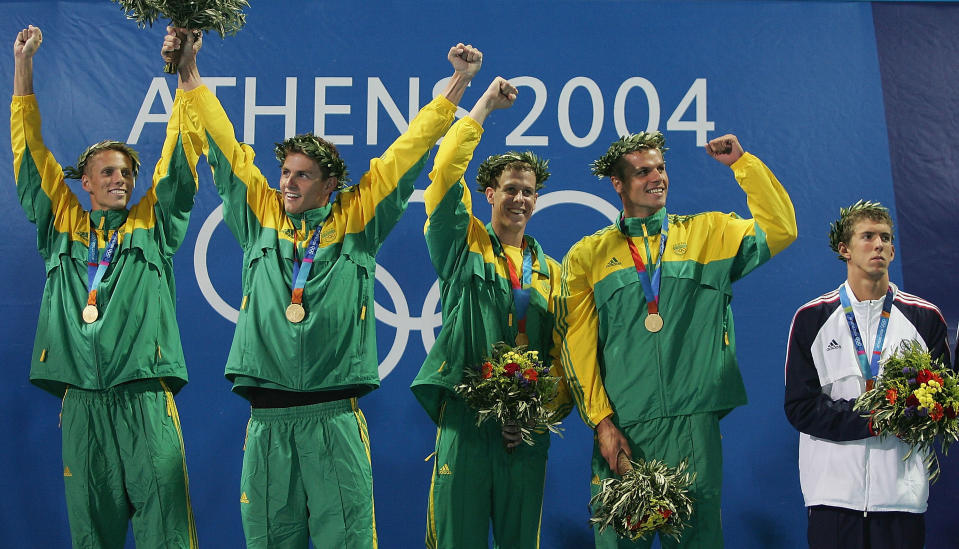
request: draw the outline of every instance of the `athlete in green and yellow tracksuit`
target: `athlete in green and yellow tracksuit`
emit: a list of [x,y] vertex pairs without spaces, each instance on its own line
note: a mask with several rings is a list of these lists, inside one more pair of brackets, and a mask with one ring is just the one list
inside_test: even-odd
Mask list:
[[[663,137],[657,132],[623,137],[593,167],[598,176],[609,176],[625,207],[619,222],[582,239],[570,249],[563,263],[563,289],[557,305],[557,328],[563,340],[562,357],[572,394],[583,420],[596,431],[592,469],[594,494],[601,480],[612,475],[620,451],[637,458],[663,460],[674,466],[686,457],[697,476],[691,490],[695,503],[691,526],[682,537],[682,547],[721,548],[720,497],[722,471],[718,419],[735,407],[746,403],[745,390],[735,357],[731,285],[789,245],[796,237],[795,215],[789,197],[774,175],[758,158],[743,152],[736,137],[730,135],[711,141],[706,150],[731,169],[746,194],[753,220],[716,212],[668,216],[665,247],[661,245],[668,180],[662,155]],[[663,250],[657,312],[652,309],[638,274],[641,266],[652,276]],[[596,535],[596,547],[649,547],[653,537],[635,544],[617,539],[611,529]],[[634,261],[629,240],[643,264]],[[670,539],[660,539],[665,548],[676,544]]]
[[[370,170],[352,187],[343,187],[332,201],[331,192],[345,182],[346,169],[333,145],[311,134],[295,136],[276,146],[281,166],[280,190],[273,189],[253,163],[253,149],[236,141],[233,127],[215,96],[203,86],[186,96],[187,106],[207,132],[205,150],[223,206],[223,219],[243,248],[242,303],[225,374],[236,392],[250,400],[252,406],[241,479],[241,513],[248,547],[304,548],[311,538],[316,547],[377,547],[374,513],[369,441],[365,420],[356,399],[378,387],[373,291],[376,253],[404,211],[428,152],[453,121],[457,103],[480,64],[481,52],[461,44],[451,49],[448,57],[456,70],[446,91],[423,108],[404,133],[380,157],[370,161]],[[168,34],[169,50],[178,46],[176,37]]]
[[[37,244],[47,272],[30,372],[32,383],[62,399],[63,473],[73,547],[83,548],[122,547],[130,520],[139,547],[197,547],[180,425],[173,396],[188,380],[176,319],[172,256],[184,239],[197,186],[195,167],[201,147],[198,129],[183,112],[183,93],[178,89],[161,155],[153,175],[153,185],[140,202],[126,209],[139,165],[136,153],[121,143],[107,140],[88,148],[76,168],[67,168],[67,175],[79,179],[91,198],[92,211],[85,211],[64,181],[64,171],[43,143],[39,110],[32,83],[32,59],[41,41],[40,29],[31,27],[20,32],[15,47],[14,95],[11,105],[11,138],[18,198],[29,220],[37,226]],[[98,280],[87,264],[104,262],[108,246],[114,250]]]
[[[542,357],[551,357],[554,321],[553,301],[559,291],[560,267],[524,229],[535,205],[536,193],[546,178],[545,163],[538,164],[534,156],[511,153],[492,157],[480,169],[480,184],[493,208],[491,224],[485,225],[472,215],[472,200],[463,175],[483,132],[482,124],[489,111],[511,105],[517,91],[504,80],[497,77],[469,115],[453,125],[440,146],[424,198],[428,217],[425,232],[431,260],[440,280],[443,309],[443,327],[411,389],[438,427],[427,523],[426,546],[430,548],[486,548],[491,520],[496,548],[538,548],[546,461],[550,440],[548,432],[535,434],[535,446],[520,444],[508,454],[500,426],[491,421],[477,428],[476,415],[453,390],[461,382],[464,368],[480,365],[497,342],[515,343],[519,334]],[[523,324],[514,301],[510,262],[518,274],[528,254],[529,280],[522,283],[530,298]],[[565,383],[560,383],[560,392],[551,404],[560,420],[572,408]],[[553,375],[562,376],[562,367],[556,359],[551,369]]]

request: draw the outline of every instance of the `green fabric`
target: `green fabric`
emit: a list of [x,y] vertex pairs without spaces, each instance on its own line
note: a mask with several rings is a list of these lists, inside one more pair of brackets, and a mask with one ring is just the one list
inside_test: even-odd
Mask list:
[[[245,396],[245,387],[256,386],[299,391],[312,391],[357,388],[362,394],[379,386],[374,310],[375,256],[384,240],[403,214],[429,151],[454,118],[455,106],[440,96],[425,107],[383,155],[370,161],[370,169],[356,185],[338,193],[330,206],[288,216],[280,194],[253,163],[253,149],[236,141],[234,129],[216,97],[203,86],[186,95],[188,108],[197,116],[206,131],[206,152],[223,205],[224,221],[243,248],[242,303],[225,373],[238,393]],[[283,314],[291,299],[292,271],[296,256],[300,258],[314,228],[322,222],[320,245],[303,291],[304,321],[294,325]]]
[[[618,426],[629,441],[634,459],[658,459],[674,467],[688,457],[690,473],[695,473],[696,477],[689,492],[694,501],[694,509],[689,524],[678,545],[671,537],[660,537],[661,546],[665,549],[680,547],[687,549],[723,549],[723,541],[720,510],[722,477],[722,451],[718,415],[711,413],[706,413],[651,420],[624,427]],[[596,549],[647,549],[651,546],[654,536],[635,542],[619,539],[611,527],[601,534],[595,529]],[[595,441],[592,461],[593,481],[591,485],[591,494],[596,495],[602,479],[611,478],[612,474]]]
[[[195,165],[199,150],[195,128],[189,128],[190,121],[181,115],[182,98],[178,92],[152,187],[141,201],[127,210],[86,212],[64,181],[61,167],[42,141],[40,115],[34,96],[15,97],[11,105],[11,126],[18,199],[29,220],[37,225],[37,245],[47,271],[29,377],[34,384],[60,397],[67,386],[100,390],[137,379],[166,378],[174,393],[187,382],[187,373],[177,324],[173,258],[185,235],[196,190]],[[114,231],[123,228],[114,258],[98,288],[97,303],[101,317],[90,325],[83,322],[80,314],[87,302],[88,288],[87,258],[91,230],[96,232],[101,255]]]
[[116,548],[124,545],[130,521],[138,547],[192,548],[197,545],[181,436],[172,399],[157,380],[143,380],[99,391],[70,388],[64,397],[62,415],[64,481],[71,535],[74,548]]
[[510,453],[506,451],[498,424],[489,421],[480,428],[475,427],[475,413],[460,400],[450,399],[443,410],[439,424],[429,503],[426,540],[426,548],[487,549],[491,522],[496,549],[538,548],[549,433],[536,435],[534,447],[522,444]]
[[316,548],[373,548],[377,546],[373,505],[372,481],[368,433],[365,418],[351,399],[289,408],[252,409],[243,462],[240,503],[244,532],[248,548],[305,549],[310,538]]

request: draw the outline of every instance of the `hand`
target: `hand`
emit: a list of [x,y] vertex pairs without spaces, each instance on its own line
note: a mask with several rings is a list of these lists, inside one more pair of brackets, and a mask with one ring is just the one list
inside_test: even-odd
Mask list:
[[732,134],[727,134],[709,141],[705,147],[707,152],[718,161],[727,166],[731,166],[735,162],[743,155],[744,151],[736,136]]
[[627,440],[618,428],[614,425],[609,416],[606,416],[595,428],[600,451],[612,471],[618,475],[622,475],[625,471],[619,470],[618,457],[621,452],[625,453],[628,458],[632,459],[632,453]]
[[460,43],[452,47],[448,54],[448,59],[452,65],[455,72],[460,74],[468,79],[472,79],[479,70],[482,64],[483,55],[481,51],[469,45]]
[[501,431],[503,438],[505,447],[510,450],[520,445],[522,441],[522,435],[520,427],[514,423],[506,423],[502,425]]
[[171,27],[166,27],[167,34],[164,38],[161,54],[165,62],[170,63],[176,63],[179,67],[186,68],[190,68],[195,65],[197,54],[202,46],[202,32],[196,30],[179,27]]
[[14,44],[14,54],[15,58],[26,59],[33,57],[42,42],[42,31],[38,28],[31,25],[28,28],[21,30],[18,34]]
[[474,106],[469,114],[472,119],[481,125],[484,123],[485,119],[493,110],[507,108],[513,104],[517,96],[518,90],[502,77],[497,76]]

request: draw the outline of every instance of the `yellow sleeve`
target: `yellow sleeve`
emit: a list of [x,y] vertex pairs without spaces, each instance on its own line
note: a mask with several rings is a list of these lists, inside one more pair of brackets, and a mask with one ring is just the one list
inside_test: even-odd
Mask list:
[[592,284],[589,278],[589,246],[582,241],[570,250],[563,262],[560,293],[556,303],[556,340],[570,393],[585,423],[593,429],[603,419],[613,413],[600,373],[598,361],[598,316],[593,295]]

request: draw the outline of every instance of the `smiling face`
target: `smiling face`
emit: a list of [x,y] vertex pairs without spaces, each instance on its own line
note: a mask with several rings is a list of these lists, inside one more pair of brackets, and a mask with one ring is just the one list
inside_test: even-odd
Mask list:
[[327,205],[332,192],[336,186],[338,180],[334,177],[326,177],[317,162],[304,154],[296,152],[291,152],[286,157],[281,168],[280,190],[283,196],[285,211],[291,214],[296,214]]
[[487,187],[485,191],[488,201],[492,206],[492,224],[496,233],[502,238],[506,234],[517,234],[522,235],[529,220],[534,210],[537,196],[536,189],[536,179],[534,171],[511,168],[505,168],[497,179],[497,187]]
[[661,151],[654,148],[634,151],[624,155],[618,162],[615,175],[610,176],[615,190],[622,200],[626,217],[649,217],[665,206],[669,183]]
[[840,254],[847,263],[847,269],[850,280],[863,278],[874,280],[888,279],[888,268],[895,255],[892,230],[888,223],[867,218],[863,218],[853,226],[852,235],[847,242],[840,242],[838,246]]
[[82,188],[90,194],[91,210],[120,210],[125,209],[129,201],[134,185],[133,163],[127,155],[117,150],[107,149],[94,155],[86,164],[81,180]]

